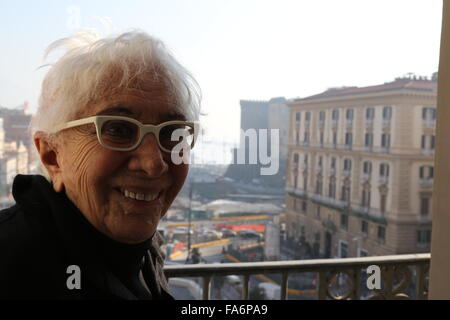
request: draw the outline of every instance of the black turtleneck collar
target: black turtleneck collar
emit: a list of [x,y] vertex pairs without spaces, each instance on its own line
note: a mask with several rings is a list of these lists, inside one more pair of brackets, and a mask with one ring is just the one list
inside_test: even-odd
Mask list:
[[80,211],[68,198],[65,193],[56,193],[45,177],[38,175],[17,175],[13,184],[13,195],[19,207],[23,207],[26,212],[36,212],[49,214],[55,226],[57,236],[62,242],[65,257],[69,263],[79,265],[83,273],[99,286],[107,286],[112,291],[120,295],[126,295],[126,298],[142,298],[142,288],[135,289],[137,276],[142,266],[144,254],[151,248],[151,239],[139,244],[127,244],[116,241],[101,233],[93,227]]

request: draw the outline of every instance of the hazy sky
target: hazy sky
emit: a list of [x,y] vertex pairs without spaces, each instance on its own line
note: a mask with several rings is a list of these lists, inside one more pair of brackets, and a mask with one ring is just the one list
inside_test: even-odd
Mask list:
[[162,39],[178,59],[194,74],[203,91],[203,110],[208,115],[202,119],[208,135],[221,139],[237,140],[239,132],[240,99],[264,100],[280,96],[288,98],[303,97],[321,92],[332,86],[363,86],[384,83],[409,72],[429,76],[438,69],[442,0],[295,0],[291,1],[235,0],[195,0],[63,1],[59,0],[25,1],[0,0],[0,105],[13,108],[27,100],[36,108],[40,87],[45,69],[36,70],[42,63],[43,52],[48,44],[57,39],[70,35],[79,28],[94,28],[105,34],[137,28]]

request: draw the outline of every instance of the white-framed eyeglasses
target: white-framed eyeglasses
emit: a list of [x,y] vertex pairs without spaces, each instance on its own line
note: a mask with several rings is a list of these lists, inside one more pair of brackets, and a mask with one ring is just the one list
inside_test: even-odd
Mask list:
[[171,152],[175,146],[181,143],[185,146],[193,148],[196,140],[198,130],[196,130],[197,123],[177,120],[164,122],[157,125],[143,124],[139,121],[132,118],[121,116],[107,116],[99,115],[68,122],[56,128],[49,133],[56,133],[66,129],[93,123],[95,124],[96,132],[99,143],[107,149],[118,151],[130,151],[138,147],[146,133],[151,133],[156,137],[159,147],[166,152]]

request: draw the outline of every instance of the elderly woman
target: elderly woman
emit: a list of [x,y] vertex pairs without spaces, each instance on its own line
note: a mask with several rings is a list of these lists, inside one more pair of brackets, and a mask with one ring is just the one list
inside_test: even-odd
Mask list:
[[129,32],[115,38],[97,39],[91,34],[80,34],[52,43],[47,53],[59,48],[66,49],[64,54],[49,70],[43,82],[38,112],[32,124],[32,134],[42,166],[43,175],[18,175],[14,181],[12,191],[16,205],[0,212],[0,298],[125,299],[171,299],[162,269],[163,257],[160,250],[161,238],[156,230],[159,221],[165,214],[184,183],[188,170],[187,158],[195,140],[196,130],[194,125],[199,113],[199,91],[195,81],[185,69],[174,59],[161,42],[141,32]]

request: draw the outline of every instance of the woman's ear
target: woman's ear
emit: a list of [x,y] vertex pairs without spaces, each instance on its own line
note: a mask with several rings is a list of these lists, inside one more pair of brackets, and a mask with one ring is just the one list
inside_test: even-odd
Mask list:
[[62,177],[62,172],[58,158],[58,144],[54,143],[54,140],[45,133],[41,131],[37,131],[34,135],[34,142],[38,152],[41,162],[47,170],[53,183],[54,190],[57,192],[62,192],[64,189],[64,185]]

